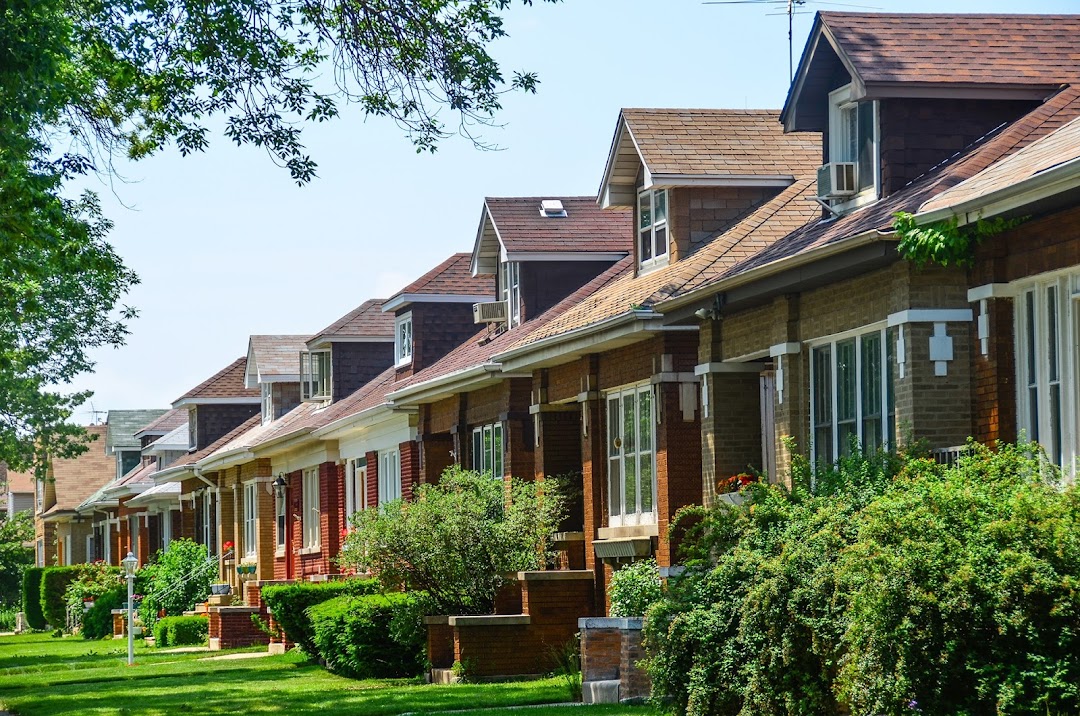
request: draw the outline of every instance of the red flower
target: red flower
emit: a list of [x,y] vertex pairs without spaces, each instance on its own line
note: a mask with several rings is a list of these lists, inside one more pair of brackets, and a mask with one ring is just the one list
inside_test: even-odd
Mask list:
[[759,477],[746,473],[740,473],[727,478],[721,479],[718,486],[722,491],[732,492],[740,490],[748,485],[758,482]]
[[348,536],[349,532],[348,528],[342,528],[340,532],[340,536],[344,538]]
[[223,548],[225,551],[229,551],[233,549],[235,545],[233,541],[227,541],[223,544]]

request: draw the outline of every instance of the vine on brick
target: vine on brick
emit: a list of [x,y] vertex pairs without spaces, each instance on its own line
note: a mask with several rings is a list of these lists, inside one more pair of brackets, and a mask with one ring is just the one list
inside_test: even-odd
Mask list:
[[901,256],[919,266],[924,266],[931,263],[946,266],[954,265],[967,268],[973,264],[975,248],[987,238],[1009,230],[1025,222],[1029,217],[980,219],[973,223],[960,227],[956,218],[925,224],[918,224],[915,215],[905,212],[895,212],[892,227],[899,237],[898,250]]

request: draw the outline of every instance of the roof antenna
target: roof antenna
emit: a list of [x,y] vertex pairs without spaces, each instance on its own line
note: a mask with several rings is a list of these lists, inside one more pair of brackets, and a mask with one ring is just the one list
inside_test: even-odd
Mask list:
[[90,401],[90,410],[86,411],[91,417],[91,425],[97,425],[101,424],[101,418],[98,416],[103,416],[107,414],[107,411],[97,410],[95,409],[94,404]]

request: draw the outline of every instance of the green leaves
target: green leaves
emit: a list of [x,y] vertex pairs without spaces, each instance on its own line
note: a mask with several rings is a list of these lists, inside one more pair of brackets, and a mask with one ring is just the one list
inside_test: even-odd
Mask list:
[[980,219],[961,228],[956,217],[928,224],[919,224],[915,215],[898,211],[894,216],[893,229],[899,237],[898,250],[901,256],[919,266],[932,265],[970,267],[974,261],[975,248],[987,238],[1011,229],[1023,223],[1028,218],[1007,219],[999,216],[989,220]]

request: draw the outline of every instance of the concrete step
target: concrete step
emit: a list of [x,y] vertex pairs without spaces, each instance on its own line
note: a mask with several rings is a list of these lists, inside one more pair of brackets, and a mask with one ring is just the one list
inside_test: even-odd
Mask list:
[[615,703],[619,703],[620,684],[620,680],[587,681],[582,684],[582,691],[583,703],[588,704]]

